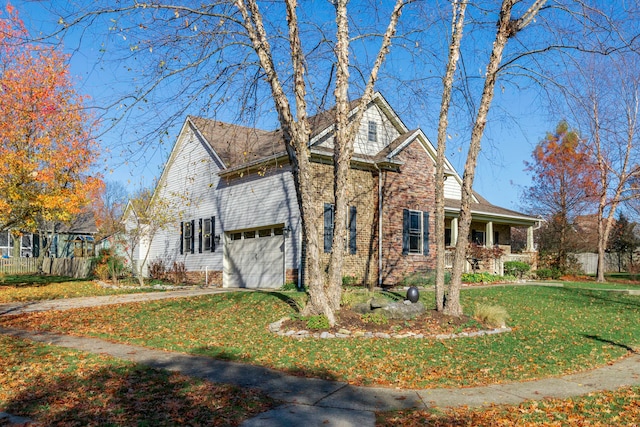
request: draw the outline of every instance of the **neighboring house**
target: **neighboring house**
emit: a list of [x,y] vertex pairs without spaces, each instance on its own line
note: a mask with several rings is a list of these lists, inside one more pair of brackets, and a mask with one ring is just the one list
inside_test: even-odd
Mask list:
[[[151,200],[169,199],[182,205],[172,226],[158,234],[151,242],[149,260],[163,260],[168,266],[173,262],[183,262],[191,276],[208,277],[209,282],[227,287],[273,288],[290,281],[304,281],[304,253],[301,223],[294,184],[281,132],[243,127],[191,116],[185,121]],[[396,285],[409,273],[435,268],[435,239],[431,238],[434,228],[434,183],[436,151],[421,129],[409,130],[381,95],[377,93],[368,106],[355,142],[348,193],[349,203],[348,233],[343,275],[355,277],[360,284]],[[307,219],[317,222],[322,234],[318,239],[323,245],[322,263],[328,263],[333,231],[333,110],[312,117],[311,151],[313,180],[321,216]],[[471,240],[489,246],[497,244],[510,253],[510,227],[528,227],[527,251],[533,252],[533,228],[538,220],[520,213],[497,207],[476,194],[472,208],[473,218]],[[447,244],[455,245],[462,180],[447,160],[445,181]]]
[[[98,231],[92,213],[85,213],[80,215],[69,224],[56,224],[53,229],[42,230],[46,239],[53,239],[46,256],[56,258],[91,257],[95,256],[94,245],[94,237]],[[40,245],[40,235],[33,233],[23,233],[20,237],[12,236],[10,231],[1,231],[0,236],[0,256],[4,258],[17,257],[38,257],[41,249],[47,245]],[[20,244],[19,250],[15,245]]]
[[0,231],[0,258],[25,257],[31,257],[38,256],[39,250],[39,241],[38,236],[31,233],[24,233],[19,236],[13,235],[10,230]]
[[54,231],[47,229],[47,234],[52,240],[47,256],[54,258],[95,257],[95,236],[98,231],[93,214],[90,212],[86,212],[78,215],[74,220],[67,224],[60,224],[56,225]]

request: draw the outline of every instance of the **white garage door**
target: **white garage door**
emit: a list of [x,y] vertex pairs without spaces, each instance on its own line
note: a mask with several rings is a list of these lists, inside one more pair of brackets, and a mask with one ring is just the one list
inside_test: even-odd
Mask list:
[[223,276],[223,283],[225,287],[265,288],[280,288],[284,283],[284,238],[282,226],[255,230],[227,233],[225,247],[225,256]]

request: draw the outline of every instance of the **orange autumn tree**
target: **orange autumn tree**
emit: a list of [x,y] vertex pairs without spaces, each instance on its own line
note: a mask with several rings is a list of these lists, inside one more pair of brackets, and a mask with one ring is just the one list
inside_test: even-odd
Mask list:
[[97,144],[91,135],[91,117],[83,107],[83,97],[77,94],[73,86],[66,63],[67,57],[54,48],[30,43],[27,31],[13,8],[7,5],[6,13],[0,16],[0,230],[43,231],[55,224],[68,222],[85,209],[93,196],[102,185],[99,175],[90,175],[97,158],[98,154]]
[[526,170],[531,173],[533,185],[528,188],[524,196],[531,212],[543,215],[547,221],[547,230],[551,236],[552,245],[540,248],[541,252],[551,252],[553,256],[553,266],[564,272],[567,266],[567,256],[571,246],[571,234],[576,216],[590,211],[589,208],[594,206],[598,192],[597,167],[586,143],[576,131],[570,129],[566,121],[560,121],[554,133],[549,133],[534,149],[531,162],[526,162]]

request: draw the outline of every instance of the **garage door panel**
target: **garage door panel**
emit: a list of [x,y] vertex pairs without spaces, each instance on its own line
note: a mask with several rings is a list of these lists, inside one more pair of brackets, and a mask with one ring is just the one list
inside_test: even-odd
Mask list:
[[224,284],[228,287],[269,288],[278,288],[284,283],[284,237],[280,235],[261,237],[256,233],[256,237],[228,241],[227,246],[224,273]]

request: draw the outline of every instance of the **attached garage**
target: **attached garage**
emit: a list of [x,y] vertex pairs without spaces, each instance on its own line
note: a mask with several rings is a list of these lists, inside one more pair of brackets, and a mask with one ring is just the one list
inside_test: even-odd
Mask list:
[[284,229],[282,225],[255,229],[229,232],[225,235],[223,281],[223,287],[260,288],[280,288],[284,283],[285,278],[284,271],[285,247]]

